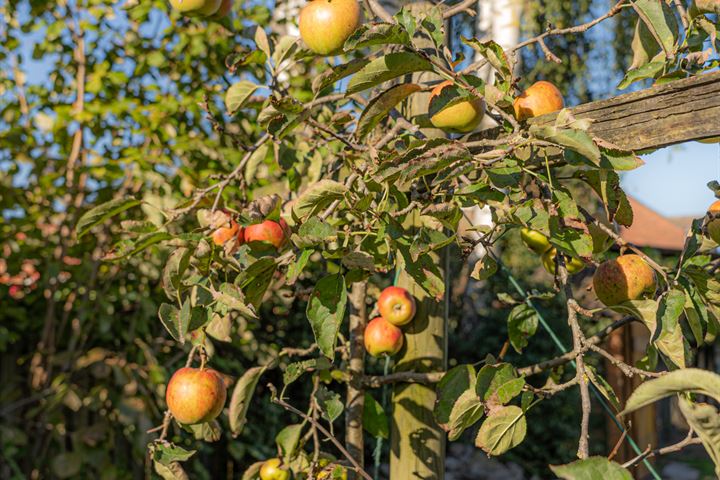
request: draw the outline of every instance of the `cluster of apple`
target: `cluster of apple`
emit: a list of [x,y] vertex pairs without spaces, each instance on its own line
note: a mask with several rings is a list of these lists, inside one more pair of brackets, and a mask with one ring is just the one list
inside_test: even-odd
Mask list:
[[269,245],[279,249],[284,245],[287,239],[288,227],[286,222],[281,218],[278,222],[267,219],[262,222],[245,226],[239,225],[235,220],[229,211],[220,209],[212,213],[208,221],[209,227],[212,231],[211,236],[213,243],[218,246],[229,247],[229,251],[233,252],[241,245],[247,243],[258,242],[262,244]]
[[[647,295],[654,293],[656,286],[655,272],[642,257],[634,254],[626,254],[613,259],[608,260],[600,264],[593,276],[593,285],[597,298],[604,304],[608,306],[614,306],[626,301],[640,299]],[[547,271],[554,275],[556,270],[555,258],[558,250],[551,246],[547,237],[540,232],[523,227],[521,231],[521,238],[527,247],[542,257],[542,264]],[[574,274],[584,269],[585,265],[583,261],[577,258],[566,258],[566,267],[569,274]],[[597,237],[593,236],[595,254],[608,249],[612,242],[608,242],[609,235],[601,236],[602,241],[596,242]]]
[[364,345],[369,354],[376,357],[383,355],[394,355],[399,352],[403,345],[404,339],[402,331],[399,327],[408,324],[414,317],[416,310],[415,300],[406,289],[395,286],[384,288],[378,300],[377,305],[380,316],[375,318],[368,323],[364,332]]
[[219,20],[227,16],[232,9],[232,0],[170,0],[171,6],[179,12],[189,16],[207,17],[215,20]]

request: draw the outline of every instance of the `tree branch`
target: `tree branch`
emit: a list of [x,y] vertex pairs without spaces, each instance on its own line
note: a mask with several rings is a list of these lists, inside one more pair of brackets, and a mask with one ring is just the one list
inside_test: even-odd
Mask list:
[[652,450],[650,446],[642,453],[622,465],[625,469],[633,466],[648,458],[675,452],[682,450],[685,447],[690,445],[703,443],[699,437],[693,437],[693,431],[691,429],[686,438],[678,443],[668,446]]
[[334,435],[333,435],[320,423],[311,417],[286,402],[277,396],[277,390],[272,384],[268,384],[268,388],[271,392],[272,402],[280,406],[286,410],[299,416],[316,428],[339,450],[352,465],[355,471],[367,480],[373,480],[371,476],[361,467],[353,457],[337,439]]

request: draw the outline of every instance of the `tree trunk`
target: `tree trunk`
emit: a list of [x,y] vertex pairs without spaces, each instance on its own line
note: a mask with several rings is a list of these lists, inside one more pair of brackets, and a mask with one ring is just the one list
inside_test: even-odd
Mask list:
[[[349,298],[351,307],[349,327],[349,342],[350,346],[348,370],[350,375],[350,381],[347,386],[346,401],[346,435],[345,444],[348,451],[362,468],[364,464],[364,447],[363,426],[364,390],[361,385],[361,378],[364,373],[365,352],[363,338],[367,317],[366,297],[367,281],[353,283]],[[351,480],[359,477],[356,473],[351,471],[347,477]]]

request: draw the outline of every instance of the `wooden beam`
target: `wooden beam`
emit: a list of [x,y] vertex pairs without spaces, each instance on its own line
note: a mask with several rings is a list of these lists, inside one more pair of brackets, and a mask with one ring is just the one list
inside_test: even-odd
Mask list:
[[[714,72],[679,80],[647,89],[569,108],[576,118],[586,118],[594,120],[589,130],[594,136],[613,143],[624,149],[638,151],[659,148],[675,144],[720,136],[720,72]],[[557,114],[549,114],[529,120],[529,124],[540,125],[553,124]],[[482,138],[494,138],[500,133],[497,128],[480,133]]]

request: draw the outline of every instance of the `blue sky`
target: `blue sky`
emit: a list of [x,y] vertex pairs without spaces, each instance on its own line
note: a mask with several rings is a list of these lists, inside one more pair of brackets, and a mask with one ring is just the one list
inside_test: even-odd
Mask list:
[[713,180],[720,180],[720,144],[705,144],[697,142],[690,142],[685,144],[665,148],[644,156],[645,165],[635,170],[622,175],[622,185],[625,191],[649,207],[666,216],[701,216],[715,199],[714,195],[706,185]]

